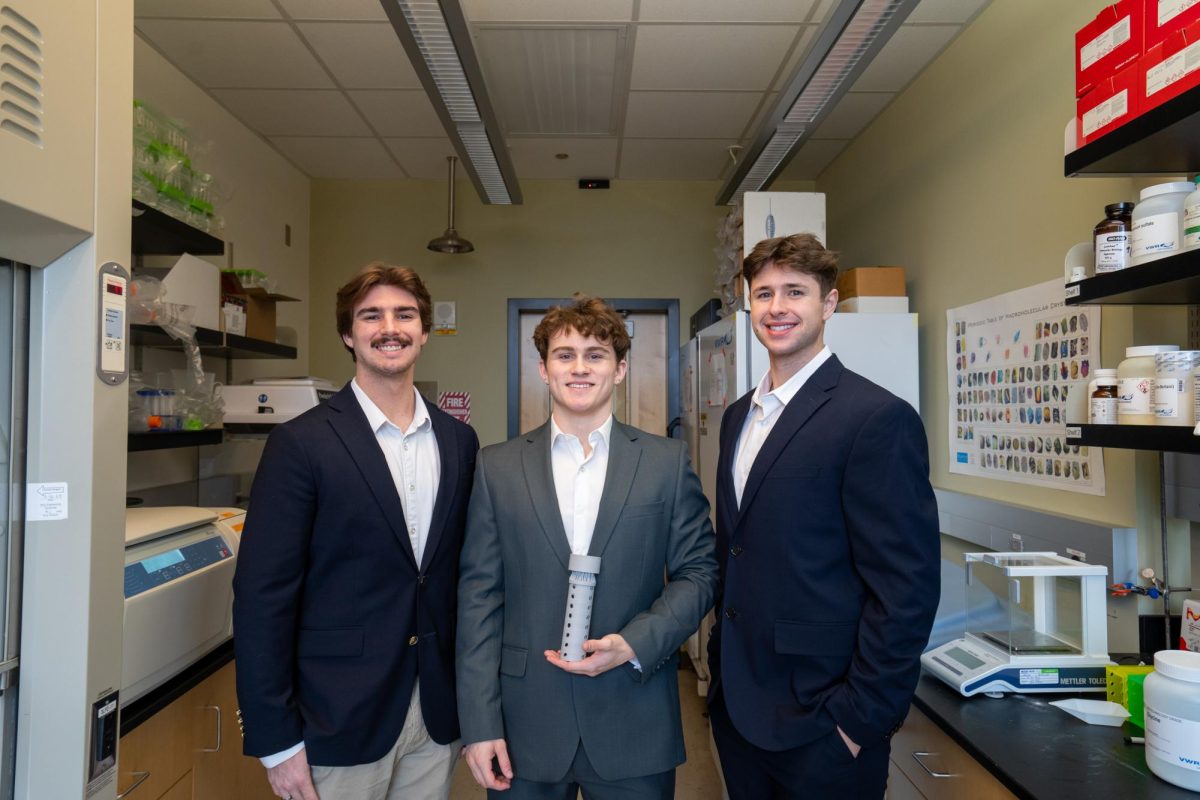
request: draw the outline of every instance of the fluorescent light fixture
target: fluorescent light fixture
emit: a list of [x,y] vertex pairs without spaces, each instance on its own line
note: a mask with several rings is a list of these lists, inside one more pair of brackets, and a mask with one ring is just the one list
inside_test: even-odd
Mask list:
[[735,204],[745,191],[758,191],[769,185],[804,141],[828,114],[920,0],[840,0],[827,17],[811,49],[799,66],[772,113],[764,120],[744,158],[718,194],[717,204]]
[[490,204],[512,204],[522,202],[514,169],[501,136],[498,122],[487,97],[481,71],[471,43],[470,31],[458,0],[380,0],[422,83],[483,202]]

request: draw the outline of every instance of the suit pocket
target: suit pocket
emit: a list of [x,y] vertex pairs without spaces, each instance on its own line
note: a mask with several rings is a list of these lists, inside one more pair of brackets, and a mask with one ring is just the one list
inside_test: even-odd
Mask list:
[[527,653],[527,649],[504,646],[502,649],[502,653],[500,665],[500,673],[512,677],[523,677],[526,671]]
[[364,636],[362,628],[314,629],[302,629],[298,633],[297,653],[299,657],[354,657],[361,656],[363,651]]
[[792,480],[803,479],[810,479],[818,477],[820,473],[820,468],[816,466],[782,466],[773,468],[767,473],[766,479]]
[[661,500],[649,503],[625,505],[622,514],[622,519],[629,519],[656,515],[662,513],[664,502]]
[[775,651],[780,654],[835,657],[848,655],[853,651],[857,637],[858,622],[840,623],[829,623],[786,621],[780,620],[775,623],[774,630]]

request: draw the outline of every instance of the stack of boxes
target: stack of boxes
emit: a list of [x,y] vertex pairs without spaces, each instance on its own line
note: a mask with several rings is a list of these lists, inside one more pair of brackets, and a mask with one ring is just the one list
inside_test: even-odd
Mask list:
[[837,312],[890,313],[907,313],[909,309],[906,293],[904,268],[898,266],[855,267],[839,274],[836,286],[838,293]]
[[1088,144],[1151,109],[1200,84],[1200,0],[1122,0],[1105,8],[1087,25],[1077,32],[1075,45],[1077,115],[1077,146]]

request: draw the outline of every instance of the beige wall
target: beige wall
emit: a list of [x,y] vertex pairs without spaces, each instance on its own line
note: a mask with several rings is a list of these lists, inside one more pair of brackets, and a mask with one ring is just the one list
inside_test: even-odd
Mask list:
[[415,268],[425,280],[435,300],[457,301],[458,336],[432,336],[417,366],[417,380],[437,381],[439,390],[470,391],[472,422],[484,445],[506,439],[507,298],[561,298],[578,291],[610,297],[679,299],[682,337],[686,337],[689,316],[712,295],[717,223],[726,210],[713,204],[719,186],[714,183],[637,183],[614,181],[611,190],[582,191],[569,182],[522,182],[523,205],[484,207],[466,180],[458,183],[456,228],[477,247],[473,254],[449,256],[428,251],[424,246],[446,227],[446,186],[444,182],[364,182],[314,181],[312,200],[312,253],[310,322],[311,372],[341,382],[353,375],[353,365],[336,334],[334,308],[336,290],[363,265],[376,259]]

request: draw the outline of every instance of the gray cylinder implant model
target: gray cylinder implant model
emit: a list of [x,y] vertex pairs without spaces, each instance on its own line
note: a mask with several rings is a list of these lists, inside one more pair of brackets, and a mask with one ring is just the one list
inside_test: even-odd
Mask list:
[[569,563],[570,571],[567,602],[560,654],[565,661],[578,661],[586,657],[581,645],[588,639],[593,600],[601,559],[595,556],[572,554]]

